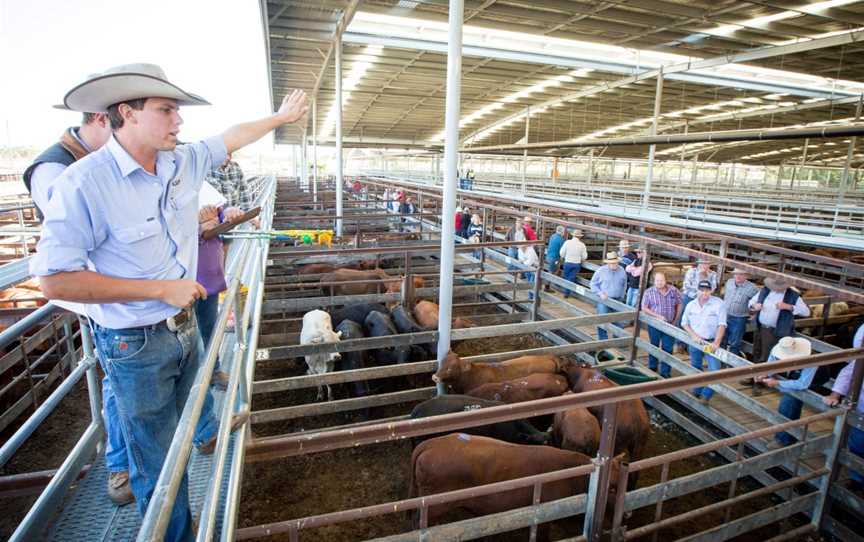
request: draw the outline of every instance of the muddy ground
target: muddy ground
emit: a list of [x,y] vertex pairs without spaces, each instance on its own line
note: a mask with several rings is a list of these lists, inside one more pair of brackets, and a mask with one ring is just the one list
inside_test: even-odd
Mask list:
[[[240,511],[240,527],[245,527],[398,500],[408,497],[411,444],[407,442],[390,442],[374,445],[246,465]],[[400,513],[325,527],[301,533],[301,539],[334,542],[364,540],[411,530],[412,524],[407,515]],[[696,440],[657,413],[652,412],[652,432],[645,450],[646,458],[699,444]],[[465,341],[455,347],[455,351],[463,356],[534,348],[550,345],[536,334]],[[257,436],[280,434],[291,431],[352,423],[361,420],[354,414],[336,414],[309,421],[263,424],[254,428]],[[678,514],[727,498],[729,484],[725,484],[664,503],[663,518]],[[725,513],[721,511],[663,530],[657,540],[668,540],[682,537],[725,522]],[[669,478],[673,479],[723,464],[719,457],[709,454],[671,464]],[[260,365],[255,379],[283,377],[304,372],[302,363],[273,362]],[[253,406],[255,410],[314,400],[315,390],[303,390],[292,397],[258,396]],[[769,497],[749,501],[731,513],[731,520],[778,503]],[[655,509],[653,505],[636,511],[625,523],[631,528],[654,522]],[[777,534],[777,525],[772,525],[736,538],[741,542],[761,542]],[[372,418],[395,416],[408,413],[413,405],[405,404],[372,409]],[[580,521],[568,525],[556,524],[551,528],[553,540],[577,535]],[[641,473],[639,488],[660,482],[660,467]],[[488,537],[488,542],[527,540],[527,530]],[[753,481],[739,484],[738,494],[758,488]],[[457,511],[447,517],[448,521],[471,518],[469,514]],[[267,538],[276,541],[289,541],[288,534]],[[792,521],[790,525],[798,526],[804,523]]]

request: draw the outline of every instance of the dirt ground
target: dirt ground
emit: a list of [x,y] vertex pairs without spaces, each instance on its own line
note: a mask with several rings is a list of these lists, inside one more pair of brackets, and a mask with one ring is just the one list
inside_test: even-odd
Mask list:
[[[411,445],[408,441],[383,443],[375,445],[250,464],[246,466],[240,509],[240,528],[408,498]],[[411,530],[412,524],[406,513],[380,516],[366,520],[349,522],[301,532],[301,540],[318,540],[332,542],[363,540]],[[652,431],[645,450],[646,458],[695,445],[697,441],[657,413],[652,412]],[[534,334],[465,341],[453,349],[462,356],[535,348],[550,345],[545,339]],[[715,487],[663,503],[663,518],[675,515],[725,499],[728,493],[728,482]],[[350,414],[337,414],[306,421],[273,423],[256,426],[255,434],[259,436],[351,423],[360,419]],[[663,530],[657,540],[668,540],[682,537],[725,521],[724,512],[719,512]],[[255,399],[254,410],[314,401],[316,390],[303,390],[298,393],[264,395]],[[723,464],[719,457],[710,454],[673,463],[670,469],[670,478],[677,478]],[[272,362],[259,365],[255,379],[284,377],[290,374],[303,374],[303,363]],[[653,522],[656,508],[652,505],[636,511],[625,523],[631,528]],[[753,500],[731,513],[732,519],[778,503],[767,497]],[[777,534],[777,525],[772,525],[736,538],[740,542],[760,542]],[[412,404],[375,408],[371,413],[372,419],[409,413]],[[554,524],[551,531],[553,540],[577,535],[580,521],[568,524]],[[525,541],[526,530],[488,537],[488,542]],[[639,488],[659,483],[660,467],[641,473]],[[447,521],[471,518],[469,514],[457,511],[446,517]],[[739,483],[738,494],[755,489],[758,484]],[[282,534],[267,538],[274,541],[289,541],[288,534]],[[803,523],[793,521],[789,523],[794,527]]]

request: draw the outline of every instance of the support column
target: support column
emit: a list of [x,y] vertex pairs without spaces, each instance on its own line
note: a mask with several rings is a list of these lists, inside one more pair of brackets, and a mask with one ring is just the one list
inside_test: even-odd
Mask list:
[[300,180],[300,185],[304,191],[305,190],[308,189],[308,173],[307,150],[307,138],[304,130],[302,141],[300,146],[301,154],[300,165],[301,163]]
[[806,137],[804,144],[800,166],[797,168],[793,168],[792,175],[790,182],[790,190],[793,190],[797,174],[801,172],[804,167],[806,162],[810,139]]
[[[522,182],[521,191],[524,196],[527,191],[527,162],[528,152],[527,148],[523,152],[522,177]],[[525,115],[525,135],[524,137],[526,145],[529,141],[530,113],[530,107],[527,107]]]
[[[657,77],[653,119],[650,131],[651,136],[656,135],[662,99],[663,81],[663,69],[661,67]],[[651,183],[652,183],[656,145],[649,146],[649,153],[647,175],[642,200],[642,209],[647,209],[650,199]]]
[[[464,12],[464,0],[449,0],[447,72],[446,89],[445,130],[444,159],[445,165],[441,214],[441,240],[439,286],[439,337],[437,347],[437,362],[440,369],[450,349],[450,338],[452,322],[453,280],[455,229],[454,217],[456,204],[457,182],[456,174],[458,154],[462,58],[462,32]],[[442,383],[437,383],[437,392],[440,396],[446,391]]]
[[317,136],[317,97],[313,98],[312,109],[313,137],[313,184],[312,188],[313,196],[313,203],[317,203],[318,199],[318,168],[317,147],[318,143]]
[[587,181],[589,186],[591,185],[593,178],[593,161],[595,149],[591,148],[589,151],[589,157],[588,166]]
[[336,187],[335,191],[336,207],[336,236],[341,238],[343,229],[342,228],[343,222],[342,218],[343,212],[343,164],[342,141],[342,112],[343,107],[342,98],[342,35],[338,32],[335,45],[335,86],[336,112],[335,133],[336,155]]
[[[832,235],[836,227],[840,211],[839,207],[844,203],[851,162],[856,144],[857,140],[857,136],[851,136],[849,144],[840,182],[837,204],[834,219],[832,225]],[[855,122],[860,122],[862,110],[862,100],[864,100],[864,93],[859,98],[856,109]]]

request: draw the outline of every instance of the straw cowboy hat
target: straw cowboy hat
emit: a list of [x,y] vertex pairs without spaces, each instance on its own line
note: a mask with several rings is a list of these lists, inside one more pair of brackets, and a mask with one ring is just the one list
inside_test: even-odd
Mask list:
[[604,259],[604,263],[619,263],[619,258],[616,252],[612,251],[611,251],[606,254],[606,258]]
[[734,268],[732,272],[734,274],[750,275],[749,274],[749,272],[743,269],[739,268]]
[[141,98],[158,97],[176,100],[179,105],[209,105],[211,104],[199,96],[185,91],[168,80],[162,68],[154,64],[138,63],[122,65],[110,68],[104,72],[88,79],[70,90],[65,96],[63,101],[66,108],[73,111],[97,113],[107,112],[108,107],[115,104]]
[[812,348],[810,341],[806,339],[798,337],[783,337],[771,351],[771,356],[781,360],[794,357],[808,356],[811,354]]

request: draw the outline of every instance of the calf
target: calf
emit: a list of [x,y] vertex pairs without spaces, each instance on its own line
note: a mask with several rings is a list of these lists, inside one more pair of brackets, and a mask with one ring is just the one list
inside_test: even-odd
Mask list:
[[[335,368],[340,371],[348,370],[361,369],[366,367],[366,358],[367,356],[365,351],[350,351],[341,354],[341,358]],[[344,340],[360,339],[365,337],[363,327],[355,321],[345,319],[337,326],[336,331],[340,334],[340,338]],[[355,398],[369,395],[369,386],[366,380],[352,382],[352,394]]]
[[514,403],[559,396],[568,391],[569,387],[567,379],[562,375],[546,373],[535,373],[522,378],[500,382],[495,382],[484,384],[468,391],[467,395],[490,400],[501,401],[505,403]]
[[363,261],[340,264],[324,263],[313,263],[303,265],[297,269],[297,275],[312,274],[317,274],[330,273],[340,269],[349,269],[362,270],[371,269],[375,267],[374,261]]
[[[300,339],[300,345],[319,344],[338,342],[340,338],[340,332],[333,332],[330,316],[327,312],[320,310],[313,310],[303,315]],[[334,371],[335,362],[341,358],[340,353],[323,353],[305,356],[309,374],[323,374]],[[323,399],[323,386],[318,387],[318,400]],[[332,400],[332,390],[328,384],[327,389],[328,400]]]
[[[425,441],[414,449],[412,456],[411,495],[420,497],[592,464],[592,459],[582,453],[545,446],[533,446],[513,444],[489,438],[461,433],[456,433]],[[486,515],[532,505],[533,485],[504,492],[446,503],[428,507],[428,522],[430,526],[451,510],[460,508],[476,515]],[[588,486],[588,475],[544,483],[542,487],[541,503],[585,493]],[[620,462],[619,457],[611,460],[610,488],[608,498],[610,505],[615,502],[617,493],[616,484]],[[548,540],[548,524],[538,526],[538,540]]]
[[[364,326],[368,337],[380,337],[398,335],[398,332],[392,320],[386,312],[372,311],[367,316],[364,321]],[[376,365],[385,365],[410,362],[411,348],[409,345],[398,345],[396,346],[371,350]]]
[[[617,429],[615,441],[615,453],[627,451],[630,463],[641,459],[641,454],[650,433],[650,420],[644,405],[639,398],[627,401],[619,402],[616,415],[616,423]],[[586,364],[570,363],[564,367],[573,393],[578,393],[609,388],[618,386],[604,376],[601,372]],[[602,423],[602,406],[595,406],[588,409],[598,422]],[[638,478],[638,471],[630,475],[629,489],[635,488]]]
[[601,432],[600,424],[587,408],[577,407],[571,410],[556,412],[552,429],[553,441],[555,445],[568,450],[580,452],[590,456],[596,455],[599,447]]
[[553,374],[559,372],[559,361],[555,356],[547,355],[534,355],[524,356],[500,362],[491,362],[487,363],[464,360],[454,353],[449,351],[441,367],[432,377],[433,381],[437,383],[443,383],[458,393],[462,393],[488,383],[505,381],[523,377],[536,373],[546,373]]
[[[437,330],[439,325],[439,305],[430,301],[422,300],[415,304],[413,311],[414,317],[421,327],[427,330]],[[453,320],[452,329],[460,329],[474,327],[474,325],[470,320],[463,318],[457,318]]]
[[[550,440],[550,433],[538,431],[526,420],[513,420],[464,429],[463,432],[497,439],[508,442],[523,444],[547,444]],[[495,406],[503,405],[503,402],[481,399],[464,395],[451,395],[438,396],[425,401],[415,406],[410,415],[410,419],[416,419],[458,412],[468,411]]]
[[[388,293],[396,293],[401,291],[401,278],[391,276],[381,269],[366,270],[338,269],[321,276],[320,283],[359,281],[377,281],[375,282],[359,282],[351,284],[322,285],[323,290],[333,295],[352,295],[373,294],[379,292],[379,286],[383,285],[383,289]],[[413,277],[413,284],[415,288],[422,288],[425,284],[423,277]]]
[[331,313],[332,324],[337,327],[345,320],[351,320],[358,323],[363,323],[370,312],[375,311],[386,313],[386,309],[384,305],[379,303],[361,303],[357,304],[348,305],[340,309],[332,310]]

